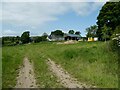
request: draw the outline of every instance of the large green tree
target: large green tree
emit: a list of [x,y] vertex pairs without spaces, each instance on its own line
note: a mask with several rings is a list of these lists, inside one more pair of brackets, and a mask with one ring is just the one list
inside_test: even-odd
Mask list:
[[91,26],[87,28],[86,29],[87,35],[85,36],[90,37],[96,37],[96,33],[98,28],[97,25],[92,25],[94,26]]
[[100,12],[97,18],[98,21],[97,22],[98,27],[97,34],[98,38],[99,36],[99,40],[103,40],[102,37],[103,36],[102,33],[102,29],[106,23],[106,27],[110,28],[112,29],[108,29],[108,33],[109,37],[112,36],[113,33],[116,27],[120,25],[120,1],[118,2],[108,2],[105,4],[104,5],[100,11]]
[[28,43],[29,43],[30,39],[30,32],[28,31],[24,32],[23,33],[21,36],[21,41],[23,44]]
[[59,36],[63,36],[65,34],[61,31],[63,30],[58,30],[51,32],[51,35]]

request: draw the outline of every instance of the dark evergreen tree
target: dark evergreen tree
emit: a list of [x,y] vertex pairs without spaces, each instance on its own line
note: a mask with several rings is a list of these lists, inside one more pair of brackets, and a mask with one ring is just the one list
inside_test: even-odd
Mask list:
[[28,31],[24,32],[23,33],[21,36],[21,41],[23,44],[28,43],[29,43],[30,39],[30,32]]

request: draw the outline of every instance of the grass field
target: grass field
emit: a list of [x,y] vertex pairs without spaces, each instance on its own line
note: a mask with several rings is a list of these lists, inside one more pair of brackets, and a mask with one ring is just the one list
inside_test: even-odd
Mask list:
[[34,63],[35,74],[37,79],[37,83],[41,86],[39,87],[62,87],[58,81],[57,80],[56,76],[55,76],[50,72],[46,63],[47,58],[50,58],[58,64],[59,64],[66,70],[74,77],[78,79],[79,81],[87,84],[94,85],[98,87],[110,88],[110,87],[114,88],[118,87],[118,78],[117,74],[118,74],[117,70],[118,66],[118,57],[116,53],[109,50],[107,46],[104,42],[80,42],[76,44],[72,44],[68,45],[61,44],[57,45],[56,42],[43,42],[45,43],[32,44],[17,46],[10,47],[12,46],[7,47],[3,47],[2,55],[3,75],[2,80],[3,78],[3,87],[11,87],[15,86],[16,80],[17,75],[19,67],[22,63],[23,58],[26,56]]
[[[41,88],[44,87],[63,87],[58,83],[56,83],[57,81],[56,77],[50,72],[46,64],[45,63],[44,57],[43,59],[42,56],[39,51],[37,51],[38,46],[35,51],[34,48],[35,50],[34,44],[32,48],[30,47],[32,46],[24,45],[23,46],[7,47],[3,47],[2,54],[3,54],[2,57],[2,63],[3,67],[2,71],[3,69],[2,78],[3,82],[2,83],[3,88],[8,88],[15,87],[16,83],[17,83],[16,78],[18,74],[19,66],[22,65],[23,58],[27,55],[31,62],[34,62],[34,66],[37,82],[40,86]],[[32,61],[33,60],[35,61]]]
[[0,90],[2,87],[2,48],[0,46]]
[[2,86],[5,87],[11,87],[15,86],[16,82],[16,78],[19,71],[17,70],[19,70],[19,66],[22,65],[22,61],[24,57],[24,46],[17,46],[15,47],[6,47],[2,48]]

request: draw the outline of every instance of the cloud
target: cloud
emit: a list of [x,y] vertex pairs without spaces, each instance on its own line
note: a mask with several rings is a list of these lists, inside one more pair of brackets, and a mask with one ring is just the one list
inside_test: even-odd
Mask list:
[[18,33],[12,30],[4,30],[2,34],[4,35],[2,36],[6,35],[13,36],[17,34]]
[[66,8],[63,7],[65,6],[58,4],[60,3],[38,3],[34,2],[36,3],[3,3],[3,21],[6,22],[18,24],[23,25],[41,25],[46,22],[51,21],[57,20],[56,14],[57,15],[58,15],[65,12]]
[[83,3],[71,3],[71,7],[73,10],[74,11],[79,15],[82,16],[88,15],[94,11],[100,7],[98,6],[100,6],[105,3],[100,3],[96,2],[98,3],[92,2],[88,2],[90,3],[81,2]]
[[[104,2],[109,1],[111,0],[2,0],[2,2]],[[115,0],[113,1],[117,1],[119,0]]]
[[72,10],[79,15],[84,16],[82,15],[87,15],[91,13],[95,10],[101,5],[97,3],[93,3],[90,5],[91,4],[86,2],[84,3],[54,3],[56,2],[52,3],[46,3],[34,2],[30,3],[29,1],[29,3],[23,2],[18,3],[16,2],[9,3],[7,2],[5,3],[4,1],[3,6],[2,12],[3,14],[3,19],[2,17],[3,22],[12,23],[20,25],[28,25],[32,26],[37,25],[42,25],[47,22],[52,21],[58,20],[58,17],[56,16],[67,13],[68,11]]

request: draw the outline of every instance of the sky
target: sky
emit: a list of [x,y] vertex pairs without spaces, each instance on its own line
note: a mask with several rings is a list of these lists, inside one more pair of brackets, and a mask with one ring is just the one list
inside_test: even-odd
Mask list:
[[5,1],[7,2],[2,2],[2,7],[0,7],[1,8],[0,13],[3,13],[1,14],[0,15],[0,25],[2,33],[1,32],[0,36],[21,36],[21,34],[25,31],[30,31],[30,35],[33,36],[39,36],[43,34],[45,31],[48,35],[49,34],[52,32],[50,31],[61,30],[65,33],[68,33],[69,30],[80,31],[82,36],[85,36],[86,34],[85,29],[92,25],[95,25],[97,20],[97,17],[99,13],[99,11],[105,3],[106,2],[12,2],[14,1],[10,2]]

